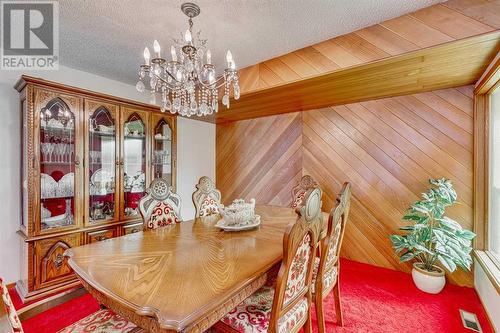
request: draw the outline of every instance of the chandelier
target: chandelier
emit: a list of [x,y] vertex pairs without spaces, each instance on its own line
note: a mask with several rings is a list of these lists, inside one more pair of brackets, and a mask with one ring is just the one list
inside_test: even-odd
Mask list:
[[180,39],[174,39],[170,49],[170,60],[161,57],[161,47],[156,39],[153,44],[154,54],[152,59],[148,46],[144,50],[144,64],[139,67],[139,80],[136,85],[136,89],[140,92],[146,91],[147,85],[152,98],[150,102],[155,103],[158,95],[161,99],[160,108],[162,112],[169,111],[173,114],[177,113],[183,116],[189,117],[193,115],[201,116],[208,115],[218,112],[218,101],[219,93],[222,93],[222,104],[229,108],[231,87],[233,92],[234,99],[239,99],[240,91],[235,63],[230,50],[227,51],[226,57],[227,67],[222,74],[218,75],[212,62],[211,53],[206,47],[207,39],[200,39],[200,30],[193,37],[193,18],[200,14],[200,8],[194,3],[184,3],[181,7],[182,12],[188,17],[189,27]]

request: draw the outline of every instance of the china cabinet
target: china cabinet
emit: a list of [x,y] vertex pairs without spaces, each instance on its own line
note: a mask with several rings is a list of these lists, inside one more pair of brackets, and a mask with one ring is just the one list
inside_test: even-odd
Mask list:
[[35,299],[80,284],[63,258],[64,251],[72,247],[104,240],[142,230],[142,223],[137,204],[151,181],[157,177],[165,178],[175,189],[176,165],[176,116],[161,113],[156,106],[123,99],[31,77],[23,76],[16,86],[20,94],[22,144],[21,151],[21,217],[22,275],[16,286],[24,300]]

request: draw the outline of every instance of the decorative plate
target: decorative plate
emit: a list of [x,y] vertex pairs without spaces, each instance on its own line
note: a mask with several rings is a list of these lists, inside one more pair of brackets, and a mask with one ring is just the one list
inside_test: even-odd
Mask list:
[[56,191],[58,187],[58,184],[50,175],[43,173],[41,175],[41,198],[43,199],[48,198],[52,198],[56,196]]
[[112,173],[108,171],[101,168],[101,169],[96,170],[92,175],[90,180],[94,185],[98,185],[100,183],[112,182],[114,177],[113,177]]
[[63,225],[66,219],[66,214],[62,214],[55,216],[46,218],[41,220],[41,222],[49,226],[54,226]]
[[66,174],[59,180],[58,185],[56,192],[57,197],[70,197],[74,196],[74,173],[71,172]]
[[251,222],[248,224],[240,226],[226,226],[225,223],[224,219],[220,219],[215,226],[216,227],[221,229],[225,231],[242,231],[249,230],[253,229],[261,225],[260,215],[254,215]]

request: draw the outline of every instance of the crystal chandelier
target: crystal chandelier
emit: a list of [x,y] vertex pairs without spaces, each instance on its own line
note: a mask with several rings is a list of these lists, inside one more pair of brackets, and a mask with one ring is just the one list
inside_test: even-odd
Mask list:
[[161,99],[160,108],[162,112],[168,111],[189,117],[193,115],[203,116],[218,112],[218,98],[219,92],[223,93],[222,104],[229,108],[230,102],[229,96],[232,87],[234,99],[239,99],[240,91],[235,63],[229,49],[226,55],[227,67],[221,75],[217,75],[211,57],[211,52],[206,47],[207,39],[200,39],[200,32],[193,36],[193,23],[192,19],[200,14],[200,8],[194,3],[184,3],[181,7],[182,12],[188,17],[189,27],[180,39],[174,39],[170,49],[171,61],[161,57],[161,48],[157,40],[154,41],[154,57],[152,58],[148,48],[144,48],[144,56],[145,64],[140,66],[139,73],[139,80],[136,85],[136,89],[140,92],[144,92],[148,84],[151,95],[151,102],[156,104],[156,98],[159,94]]

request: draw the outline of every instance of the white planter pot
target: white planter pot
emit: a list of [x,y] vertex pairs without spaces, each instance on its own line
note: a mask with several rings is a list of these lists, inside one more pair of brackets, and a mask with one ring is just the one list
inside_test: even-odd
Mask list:
[[435,294],[439,293],[444,287],[446,282],[445,278],[445,274],[444,270],[437,266],[432,267],[436,270],[431,272],[423,269],[424,264],[420,263],[414,263],[413,265],[412,274],[413,280],[418,289],[428,293]]

